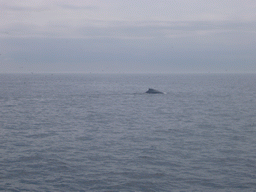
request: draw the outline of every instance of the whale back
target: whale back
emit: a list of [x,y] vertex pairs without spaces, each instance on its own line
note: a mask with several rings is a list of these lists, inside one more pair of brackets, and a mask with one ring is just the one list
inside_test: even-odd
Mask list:
[[147,92],[146,90],[146,93],[153,94],[162,94],[164,93],[155,89],[149,88]]

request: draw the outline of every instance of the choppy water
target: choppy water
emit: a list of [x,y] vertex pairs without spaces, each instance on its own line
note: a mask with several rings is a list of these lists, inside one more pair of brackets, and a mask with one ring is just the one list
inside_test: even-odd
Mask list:
[[[1,74],[0,80],[0,190],[7,191],[159,191],[256,191],[256,75],[77,75],[32,75],[7,75]],[[166,93],[153,95],[144,93],[150,86]]]

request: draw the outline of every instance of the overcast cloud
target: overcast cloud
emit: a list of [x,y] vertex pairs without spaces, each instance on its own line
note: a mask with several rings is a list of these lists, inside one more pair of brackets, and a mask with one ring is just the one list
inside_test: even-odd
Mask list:
[[0,73],[33,72],[37,73],[44,72],[119,73],[153,73],[226,72],[256,72],[256,0],[160,0],[75,0],[71,1],[65,0],[0,0]]

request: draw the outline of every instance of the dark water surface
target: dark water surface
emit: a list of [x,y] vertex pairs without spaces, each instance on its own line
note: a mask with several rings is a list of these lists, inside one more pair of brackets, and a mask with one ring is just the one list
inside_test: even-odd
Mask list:
[[[7,191],[156,191],[256,191],[256,75],[124,75],[75,75],[11,74],[7,75],[1,74],[0,80],[0,190]],[[149,87],[166,92],[166,94],[144,94]]]

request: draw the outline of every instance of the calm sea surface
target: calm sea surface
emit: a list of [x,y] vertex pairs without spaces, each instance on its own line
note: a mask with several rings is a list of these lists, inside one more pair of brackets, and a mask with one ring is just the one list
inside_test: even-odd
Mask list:
[[[81,75],[67,74],[63,75],[37,74],[0,74],[0,190],[5,191],[142,191],[155,191],[256,191],[256,75],[143,75]],[[144,93],[150,87],[167,93],[165,94],[148,94]]]

